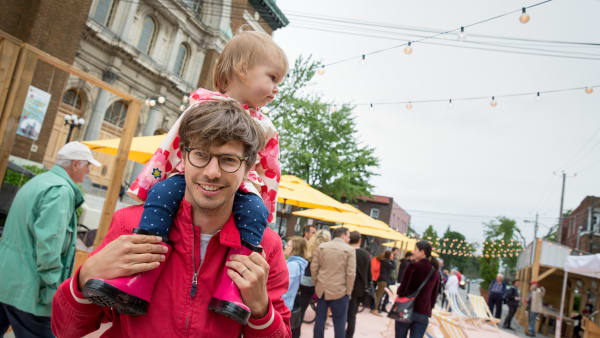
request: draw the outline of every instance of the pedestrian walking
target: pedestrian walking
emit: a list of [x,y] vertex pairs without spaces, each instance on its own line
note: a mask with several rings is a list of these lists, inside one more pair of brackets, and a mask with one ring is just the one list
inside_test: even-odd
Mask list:
[[349,244],[356,250],[356,275],[352,292],[348,308],[346,338],[352,338],[355,331],[357,313],[359,304],[364,297],[367,288],[371,280],[371,275],[370,256],[368,252],[360,247],[361,243],[361,236],[359,232],[355,231],[350,233],[350,239]]
[[503,279],[503,274],[497,274],[496,279],[490,285],[488,291],[488,306],[491,312],[496,318],[501,319],[502,315],[502,308],[503,302],[506,292],[506,285]]
[[394,265],[393,261],[391,261],[391,251],[387,250],[383,253],[383,258],[380,258],[380,272],[379,276],[377,280],[376,299],[376,306],[375,310],[370,311],[374,314],[379,315],[382,311],[380,306],[382,302],[382,298],[386,288],[390,280]]
[[530,284],[530,293],[528,297],[527,309],[528,313],[528,330],[526,334],[527,336],[534,337],[536,336],[536,322],[538,314],[542,311],[543,307],[543,298],[545,294],[545,289],[539,285],[537,281],[532,281]]
[[331,308],[335,335],[336,338],[343,338],[345,335],[345,330],[349,300],[353,290],[356,271],[356,258],[355,249],[348,244],[349,240],[349,234],[348,229],[341,227],[334,230],[332,241],[321,244],[311,263],[311,272],[317,296],[318,296],[314,334],[314,338],[323,338],[328,308]]
[[82,183],[89,170],[89,165],[102,166],[93,157],[88,147],[78,142],[69,142],[57,152],[57,159],[50,170],[34,177],[21,187],[14,199],[8,214],[0,244],[0,337],[11,325],[17,337],[53,337],[50,318],[52,298],[61,282],[71,276],[74,260],[78,218],[76,210],[84,203],[84,197],[77,183]]
[[407,338],[410,331],[410,338],[421,338],[425,335],[432,309],[436,302],[440,286],[440,276],[437,272],[439,267],[436,259],[431,256],[432,248],[431,244],[427,241],[419,241],[416,244],[413,254],[413,262],[407,267],[397,292],[398,297],[406,297],[416,291],[427,278],[430,275],[429,279],[416,297],[410,323],[395,321],[395,338]]
[[[315,289],[311,273],[310,267],[312,259],[317,252],[320,244],[331,241],[331,233],[327,230],[321,229],[311,236],[308,242],[307,256],[308,264],[301,279],[299,289],[299,299],[301,314],[301,318],[303,319],[309,304],[315,294]],[[301,334],[301,326],[292,330],[292,338],[298,338]]]
[[504,321],[503,326],[504,328],[514,330],[511,326],[511,322],[516,312],[521,300],[519,288],[520,282],[518,279],[515,279],[510,287],[508,288],[505,299],[506,299],[506,303],[509,307],[509,311]]
[[289,277],[289,284],[287,292],[282,297],[286,305],[291,312],[290,323],[292,334],[299,329],[302,323],[302,313],[300,305],[299,288],[300,282],[303,276],[308,263],[306,259],[307,253],[307,242],[303,237],[297,236],[291,236],[287,242],[284,249],[284,254],[287,258],[287,265]]

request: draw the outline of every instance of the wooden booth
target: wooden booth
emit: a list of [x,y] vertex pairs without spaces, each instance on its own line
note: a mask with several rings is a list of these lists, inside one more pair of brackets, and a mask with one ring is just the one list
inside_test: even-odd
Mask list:
[[[550,322],[555,324],[560,317],[562,285],[565,274],[564,268],[566,259],[571,254],[571,248],[557,243],[540,239],[536,239],[525,248],[520,254],[517,261],[517,277],[521,282],[520,289],[522,301],[516,317],[524,328],[527,329],[527,320],[526,301],[529,295],[530,282],[537,281],[546,291],[543,299],[544,309],[537,318],[536,330],[544,334],[554,335],[554,328],[550,329]],[[586,304],[590,304],[596,311],[600,305],[600,279],[569,272],[567,276],[566,300],[564,306],[561,337],[573,337],[573,328],[576,322],[570,318],[573,313],[582,313]],[[592,321],[585,322],[589,328],[599,324],[599,317],[595,316]],[[588,338],[594,336],[588,334]]]

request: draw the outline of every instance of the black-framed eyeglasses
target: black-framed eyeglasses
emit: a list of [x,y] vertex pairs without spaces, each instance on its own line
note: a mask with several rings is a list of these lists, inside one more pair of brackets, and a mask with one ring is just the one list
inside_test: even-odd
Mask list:
[[198,168],[204,168],[209,164],[213,157],[217,157],[218,162],[220,169],[228,173],[234,173],[238,171],[241,167],[242,163],[247,160],[247,157],[240,157],[234,154],[211,154],[204,151],[199,148],[184,147],[187,154],[187,158],[191,165]]

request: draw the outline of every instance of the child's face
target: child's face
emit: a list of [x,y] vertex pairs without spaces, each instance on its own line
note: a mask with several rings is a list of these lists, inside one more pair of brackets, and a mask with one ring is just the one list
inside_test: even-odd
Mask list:
[[273,63],[267,63],[265,64],[258,64],[250,68],[244,77],[239,81],[234,81],[230,86],[238,88],[232,88],[232,93],[240,97],[233,97],[242,103],[254,108],[265,106],[273,100],[278,92],[278,86],[283,78],[280,68]]

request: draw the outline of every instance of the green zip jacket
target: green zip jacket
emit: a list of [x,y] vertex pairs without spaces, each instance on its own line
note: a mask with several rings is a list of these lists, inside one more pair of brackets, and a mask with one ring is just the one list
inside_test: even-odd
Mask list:
[[39,316],[50,317],[52,298],[61,282],[71,276],[75,252],[77,221],[76,209],[85,201],[81,191],[62,167],[55,165],[50,171],[37,175],[20,188],[15,197],[8,214],[0,243],[0,302],[11,305],[23,311]]

